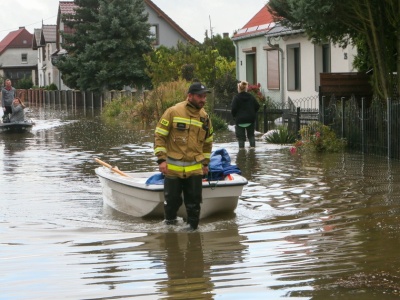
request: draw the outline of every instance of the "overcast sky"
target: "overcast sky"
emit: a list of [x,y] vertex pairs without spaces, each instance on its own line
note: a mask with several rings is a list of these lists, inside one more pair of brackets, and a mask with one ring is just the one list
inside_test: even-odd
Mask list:
[[[267,2],[267,0],[247,0],[243,1],[233,0],[163,0],[153,0],[153,2],[190,35],[200,42],[203,42],[205,30],[210,31],[210,22],[214,34],[221,34],[227,32],[231,36],[234,31],[243,27]],[[34,28],[41,28],[41,23],[48,25],[56,24],[56,20],[59,4],[59,0],[9,0],[0,7],[0,41],[11,31],[13,31],[23,26],[32,34]]]

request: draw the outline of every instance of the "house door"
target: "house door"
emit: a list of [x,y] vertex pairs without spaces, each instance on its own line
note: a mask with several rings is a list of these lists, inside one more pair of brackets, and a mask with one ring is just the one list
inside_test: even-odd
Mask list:
[[246,57],[246,81],[250,82],[248,83],[251,84],[257,84],[256,71],[256,58],[255,54],[247,54]]

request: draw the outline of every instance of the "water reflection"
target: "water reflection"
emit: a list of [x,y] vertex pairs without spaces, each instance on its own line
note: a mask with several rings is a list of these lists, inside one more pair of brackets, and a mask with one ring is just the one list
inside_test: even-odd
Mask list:
[[245,178],[249,179],[253,178],[253,175],[257,173],[259,167],[258,162],[258,158],[256,157],[256,153],[255,149],[241,149],[237,152],[236,157],[236,164],[239,168],[241,170],[242,174]]
[[24,172],[20,167],[24,160],[25,155],[24,151],[26,151],[34,134],[28,133],[15,134],[11,133],[1,133],[0,151],[3,152],[2,155],[4,158],[2,159],[0,164],[3,168],[3,172],[16,175],[17,173]]
[[13,156],[14,155],[18,152],[26,150],[26,149],[30,142],[29,139],[33,138],[35,136],[31,133],[23,133],[19,134],[6,133],[2,135],[1,141],[3,142],[3,146],[4,154],[7,155]]
[[127,239],[118,239],[84,243],[77,243],[73,245],[74,251],[73,255],[86,262],[91,261],[91,270],[85,271],[83,279],[91,285],[104,285],[107,291],[101,299],[105,299],[111,290],[117,290],[116,295],[127,297],[141,295],[157,295],[156,299],[214,299],[217,282],[220,287],[227,284],[231,281],[229,273],[234,271],[231,266],[243,262],[247,247],[243,244],[245,237],[239,234],[237,228],[232,227],[228,230],[187,232],[183,227],[171,228],[161,224],[156,225],[158,232],[154,232]]
[[[173,297],[177,295],[179,290],[186,290],[185,294],[187,298],[192,298],[213,299],[212,295],[213,285],[209,274],[210,268],[210,262],[204,258],[204,254],[201,235],[198,231],[190,234],[164,233],[164,246],[166,251],[165,264],[168,280],[161,281],[157,283],[158,289],[164,297]],[[198,286],[201,288],[192,288]]]

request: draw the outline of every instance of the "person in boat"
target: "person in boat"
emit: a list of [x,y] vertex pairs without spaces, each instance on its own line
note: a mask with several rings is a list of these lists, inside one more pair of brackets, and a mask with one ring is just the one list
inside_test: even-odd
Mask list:
[[250,144],[250,147],[255,148],[255,124],[257,113],[260,107],[260,105],[253,95],[248,92],[248,82],[244,81],[240,81],[237,86],[238,90],[238,94],[233,97],[231,108],[231,113],[235,121],[235,134],[238,141],[239,150],[245,148],[246,134]]
[[3,121],[4,123],[9,122],[9,116],[12,112],[11,106],[16,95],[16,91],[14,87],[13,88],[11,82],[10,78],[5,80],[5,85],[2,89],[2,106],[4,113],[3,117]]
[[180,206],[184,203],[186,208],[187,216],[187,222],[193,230],[198,227],[202,198],[202,176],[208,173],[208,166],[212,149],[213,135],[213,128],[209,117],[204,108],[207,95],[210,91],[200,82],[194,82],[190,86],[185,100],[167,109],[162,116],[157,125],[155,131],[155,136],[154,151],[157,158],[159,169],[165,176],[164,183],[164,195],[165,199],[164,206],[165,223],[170,225],[176,223],[177,213]]
[[25,121],[25,114],[24,112],[25,106],[21,99],[19,97],[15,97],[12,103],[11,108],[12,112],[10,116],[10,121],[11,123],[16,122],[21,122]]

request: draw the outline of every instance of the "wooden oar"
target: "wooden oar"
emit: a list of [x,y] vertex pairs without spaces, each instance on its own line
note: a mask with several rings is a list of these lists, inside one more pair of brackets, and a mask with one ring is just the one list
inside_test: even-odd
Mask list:
[[125,173],[121,171],[116,167],[113,167],[105,162],[104,162],[101,160],[97,158],[94,158],[96,162],[97,162],[102,165],[108,168],[112,171],[122,176],[128,177],[130,176]]

